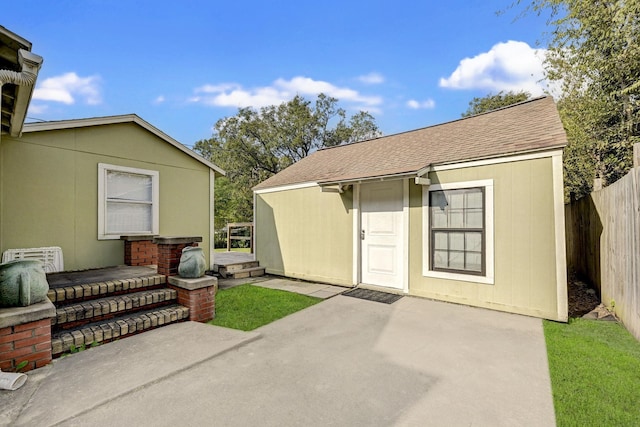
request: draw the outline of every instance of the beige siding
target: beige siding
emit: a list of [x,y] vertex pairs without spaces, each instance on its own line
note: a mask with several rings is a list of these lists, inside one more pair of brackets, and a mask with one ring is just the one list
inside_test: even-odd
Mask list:
[[422,240],[423,228],[421,187],[411,184],[410,189],[410,293],[419,296],[553,319],[563,318],[558,313],[556,266],[556,238],[555,234],[552,162],[551,157],[540,159],[458,169],[430,173],[429,177],[433,184],[493,179],[494,191],[494,217],[495,275],[494,284],[482,284],[422,276],[423,261]]
[[210,178],[209,168],[134,123],[125,123],[72,129],[26,133],[19,139],[3,138],[0,148],[1,198],[0,249],[48,246],[62,246],[66,270],[123,264],[123,243],[118,240],[98,240],[97,208],[98,162],[159,171],[160,193],[160,235],[170,236],[183,235],[203,237],[202,247],[209,259]]
[[331,193],[322,193],[318,186],[299,189],[256,194],[256,257],[269,273],[304,279],[347,285],[351,285],[353,274],[353,252],[352,247],[353,225],[352,194],[350,190],[343,194]]

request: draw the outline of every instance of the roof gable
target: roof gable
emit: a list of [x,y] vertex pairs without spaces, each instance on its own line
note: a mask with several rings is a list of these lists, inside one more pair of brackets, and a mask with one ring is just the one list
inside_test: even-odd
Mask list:
[[541,97],[490,112],[416,130],[355,143],[319,150],[257,185],[254,190],[307,182],[323,183],[360,180],[392,176],[414,175],[429,166],[470,161],[559,148],[566,146],[566,135],[552,97]]
[[225,175],[225,171],[216,165],[196,153],[158,129],[135,114],[127,114],[129,115],[108,116],[102,117],[68,120],[40,122],[25,124],[23,131],[25,133],[55,130],[60,130],[113,124],[130,123],[134,123],[148,131],[213,170],[218,175]]

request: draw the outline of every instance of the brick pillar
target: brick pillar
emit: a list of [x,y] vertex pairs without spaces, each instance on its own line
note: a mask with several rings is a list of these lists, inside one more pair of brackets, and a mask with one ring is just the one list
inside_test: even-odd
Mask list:
[[15,372],[20,364],[27,363],[20,371],[24,372],[47,365],[52,361],[51,340],[51,319],[56,315],[55,306],[47,299],[45,302],[36,304],[26,307],[0,308],[0,370],[7,372]]
[[158,269],[158,273],[167,276],[174,276],[178,275],[178,268],[182,251],[186,246],[197,246],[198,242],[202,242],[202,237],[157,237],[152,241],[157,245]]
[[158,265],[158,250],[157,245],[153,242],[154,236],[121,236],[121,238],[124,242],[124,264],[130,266],[139,266]]
[[189,308],[189,320],[199,322],[207,322],[215,317],[215,297],[218,287],[217,282],[217,278],[210,276],[206,276],[199,278],[184,278],[177,276],[168,277],[169,283],[169,287],[177,291],[177,302],[181,305]]

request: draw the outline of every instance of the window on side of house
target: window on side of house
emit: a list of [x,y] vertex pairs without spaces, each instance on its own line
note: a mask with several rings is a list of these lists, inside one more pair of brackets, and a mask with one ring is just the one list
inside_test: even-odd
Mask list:
[[448,271],[468,274],[483,275],[485,271],[484,218],[484,188],[469,188],[465,189],[429,191],[430,227],[430,269],[434,271]]
[[423,189],[423,245],[424,249],[423,276],[489,284],[493,284],[494,277],[493,208],[493,180],[476,181],[433,185]]
[[119,239],[121,235],[149,235],[158,234],[159,228],[158,214],[159,210],[159,175],[158,171],[118,166],[99,163],[98,190],[99,203],[98,220],[98,231],[99,239]]

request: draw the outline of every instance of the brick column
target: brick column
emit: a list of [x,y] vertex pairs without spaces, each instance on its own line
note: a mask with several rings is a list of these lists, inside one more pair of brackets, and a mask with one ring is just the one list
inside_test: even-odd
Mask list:
[[130,266],[139,266],[158,265],[158,252],[157,245],[153,242],[154,236],[121,236],[121,238],[124,242],[124,264]]
[[182,251],[186,246],[198,246],[197,242],[202,242],[202,237],[155,237],[153,241],[157,245],[158,251],[158,273],[167,276],[174,276],[178,275],[178,268]]
[[56,313],[55,306],[47,299],[46,301],[26,307],[0,308],[0,370],[7,372],[15,372],[20,364],[27,362],[19,371],[24,372],[47,365],[52,361],[51,340],[51,318],[55,317]]
[[218,287],[217,278],[210,276],[204,276],[200,278],[184,278],[177,276],[168,277],[169,287],[177,291],[177,302],[181,305],[189,308],[189,321],[205,322],[215,318],[215,297]]

